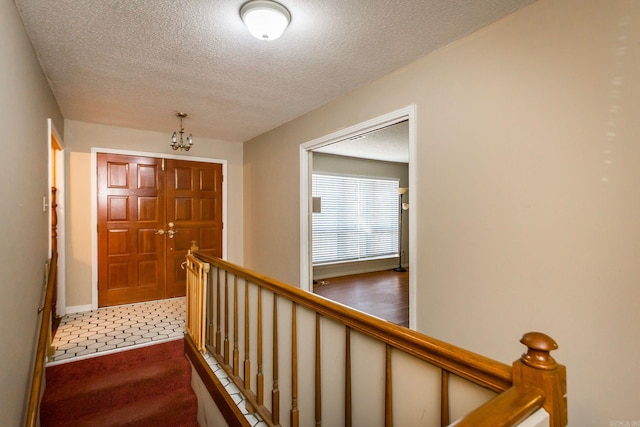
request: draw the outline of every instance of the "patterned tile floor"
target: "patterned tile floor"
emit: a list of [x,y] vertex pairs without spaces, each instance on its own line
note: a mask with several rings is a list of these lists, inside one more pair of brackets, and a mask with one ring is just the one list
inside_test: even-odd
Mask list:
[[73,361],[121,351],[130,347],[136,347],[183,338],[184,330],[185,297],[154,301],[99,309],[87,312],[68,315],[63,317],[53,340],[52,344],[56,349],[55,354],[49,358],[48,366],[68,361]]
[[[186,298],[177,298],[104,308],[82,313],[67,315],[63,317],[52,343],[56,348],[55,354],[49,358],[48,366],[89,358],[172,340],[183,339],[185,322]],[[252,427],[260,427],[268,425],[257,416],[248,413],[244,397],[211,355],[207,354],[205,359]]]

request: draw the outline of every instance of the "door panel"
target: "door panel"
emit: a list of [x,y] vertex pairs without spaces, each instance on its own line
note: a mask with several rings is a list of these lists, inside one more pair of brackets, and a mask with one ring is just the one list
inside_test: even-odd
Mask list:
[[98,250],[99,254],[98,271],[98,305],[101,307],[164,298],[166,284],[165,263],[165,237],[154,233],[164,227],[166,216],[164,207],[166,203],[165,179],[160,159],[126,156],[111,154],[98,154]]
[[167,222],[173,222],[176,233],[172,239],[168,239],[167,272],[168,280],[167,291],[168,297],[185,295],[185,271],[180,267],[193,241],[197,242],[201,251],[218,257],[222,257],[222,165],[218,164],[185,161],[181,160],[167,160]]

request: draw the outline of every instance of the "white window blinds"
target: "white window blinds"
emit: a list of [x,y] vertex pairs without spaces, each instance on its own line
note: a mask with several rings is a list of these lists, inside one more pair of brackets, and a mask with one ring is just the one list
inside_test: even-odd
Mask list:
[[398,215],[399,211],[398,198],[398,180],[342,176],[319,174],[312,174],[312,196],[321,198],[321,212],[312,214],[312,264],[320,264],[347,261],[352,261],[383,257],[398,256]]

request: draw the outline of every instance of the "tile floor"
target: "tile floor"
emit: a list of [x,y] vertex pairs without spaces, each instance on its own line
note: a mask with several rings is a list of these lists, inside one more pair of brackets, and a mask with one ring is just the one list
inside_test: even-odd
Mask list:
[[183,338],[184,330],[185,297],[104,308],[82,313],[67,315],[63,317],[53,340],[52,344],[56,349],[55,354],[49,358],[48,366],[63,362],[98,356],[124,350],[130,347],[135,347]]
[[[56,348],[56,353],[47,361],[48,366],[89,358],[172,340],[183,339],[185,322],[186,298],[177,298],[104,308],[82,313],[66,315],[62,319],[52,343]],[[268,425],[258,417],[247,412],[244,397],[211,355],[207,353],[204,357],[211,368],[252,426],[260,427]]]

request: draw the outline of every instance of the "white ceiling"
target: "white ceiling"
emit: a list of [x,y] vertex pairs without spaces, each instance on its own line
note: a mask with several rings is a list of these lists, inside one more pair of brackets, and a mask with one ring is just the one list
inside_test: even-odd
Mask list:
[[409,130],[408,121],[404,121],[399,123],[380,129],[315,149],[314,152],[375,160],[404,163],[409,163]]
[[536,0],[280,0],[291,12],[292,22],[280,39],[270,42],[259,41],[249,34],[238,15],[244,0],[15,0],[37,54],[66,119],[165,132],[169,135],[179,126],[174,113],[181,110],[190,114],[184,124],[187,132],[193,132],[195,141],[200,136],[229,141],[245,141],[303,114],[417,59],[498,19]]

